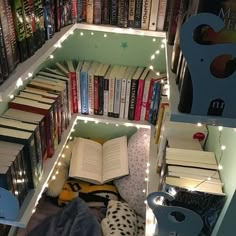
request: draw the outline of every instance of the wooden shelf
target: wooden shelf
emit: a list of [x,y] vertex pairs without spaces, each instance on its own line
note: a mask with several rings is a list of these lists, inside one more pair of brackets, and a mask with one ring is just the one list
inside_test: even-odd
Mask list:
[[47,185],[47,183],[56,165],[62,151],[64,147],[71,132],[73,126],[76,121],[77,117],[76,115],[73,115],[71,121],[70,120],[70,125],[64,133],[63,133],[61,141],[59,145],[52,158],[48,158],[44,163],[43,170],[43,174],[37,188],[33,189],[29,192],[20,209],[18,218],[16,221],[12,221],[1,219],[0,218],[0,223],[3,224],[10,225],[18,227],[23,227],[24,229],[27,225],[33,213],[34,212],[32,212],[39,199],[40,199],[43,192]]
[[199,123],[213,125],[227,127],[236,127],[236,120],[232,118],[226,118],[215,116],[206,116],[194,115],[186,113],[182,113],[178,111],[179,93],[178,87],[177,86],[175,82],[175,78],[176,76],[171,70],[171,61],[172,47],[168,45],[167,44],[166,50],[166,54],[167,62],[166,60],[167,66],[167,74],[169,81],[170,90],[169,94],[170,94],[169,98],[170,114],[170,120],[172,121],[190,123]]

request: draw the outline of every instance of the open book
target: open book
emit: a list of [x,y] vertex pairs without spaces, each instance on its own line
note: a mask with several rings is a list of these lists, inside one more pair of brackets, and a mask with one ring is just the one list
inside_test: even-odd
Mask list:
[[103,145],[95,141],[88,139],[80,138],[76,138],[73,146],[69,174],[70,177],[77,178],[89,182],[96,184],[101,184],[112,180],[129,174],[128,165],[127,139],[125,135],[121,137],[117,138],[106,141]]

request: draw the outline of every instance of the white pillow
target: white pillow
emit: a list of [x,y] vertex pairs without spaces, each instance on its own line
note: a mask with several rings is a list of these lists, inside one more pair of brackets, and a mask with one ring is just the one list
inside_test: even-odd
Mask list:
[[146,207],[144,202],[146,198],[146,196],[142,189],[146,189],[146,183],[145,181],[147,164],[149,152],[150,129],[139,128],[136,133],[131,136],[128,143],[128,158],[130,175],[126,176],[113,181],[118,190],[122,198],[127,202],[130,207],[136,211],[141,217],[145,218],[145,211]]

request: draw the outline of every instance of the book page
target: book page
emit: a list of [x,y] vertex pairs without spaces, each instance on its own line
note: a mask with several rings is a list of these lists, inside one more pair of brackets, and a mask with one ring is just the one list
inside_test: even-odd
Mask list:
[[128,162],[127,141],[127,137],[125,136],[121,136],[123,137],[116,138],[108,141],[104,143],[103,148],[103,181],[106,181],[129,174],[128,166]]
[[81,138],[77,138],[75,141],[72,152],[69,175],[71,177],[82,179],[91,182],[95,183],[96,182],[102,182],[102,145],[92,140]]

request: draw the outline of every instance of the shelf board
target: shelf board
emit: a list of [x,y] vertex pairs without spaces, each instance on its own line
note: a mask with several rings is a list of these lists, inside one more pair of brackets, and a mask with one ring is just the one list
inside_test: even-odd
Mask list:
[[7,79],[0,87],[0,102],[3,101],[8,98],[9,95],[17,89],[17,84],[20,77],[24,84],[28,82],[26,80],[30,77],[28,73],[33,73],[37,68],[42,63],[51,55],[56,48],[55,46],[59,43],[61,43],[73,32],[75,28],[75,25],[70,25],[61,29],[61,31],[55,34],[52,39],[47,40],[43,46],[38,50],[35,53],[35,54],[22,63],[19,63],[16,68]]
[[179,93],[178,87],[175,81],[176,74],[174,74],[171,70],[171,64],[172,46],[167,45],[166,50],[166,54],[167,62],[166,60],[167,66],[167,75],[169,80],[170,92],[169,100],[170,112],[170,120],[172,121],[190,123],[199,123],[213,125],[228,127],[236,127],[236,119],[230,118],[226,118],[215,116],[208,116],[194,115],[186,113],[182,113],[178,111]]
[[104,25],[98,25],[82,23],[77,23],[75,27],[80,30],[92,30],[97,31],[114,33],[125,34],[134,35],[139,36],[137,35],[144,36],[156,37],[165,38],[166,36],[166,32],[164,31],[156,31],[144,30],[132,28],[121,28],[116,26]]
[[20,209],[18,219],[15,221],[0,219],[0,223],[3,224],[10,225],[18,227],[23,227],[24,229],[27,225],[33,213],[32,211],[40,198],[55,167],[57,162],[69,136],[73,126],[76,120],[77,116],[73,114],[71,121],[70,120],[70,125],[64,133],[63,133],[61,141],[56,150],[52,158],[48,158],[43,164],[43,174],[40,181],[38,185],[35,189],[30,190],[30,191],[27,195]]

